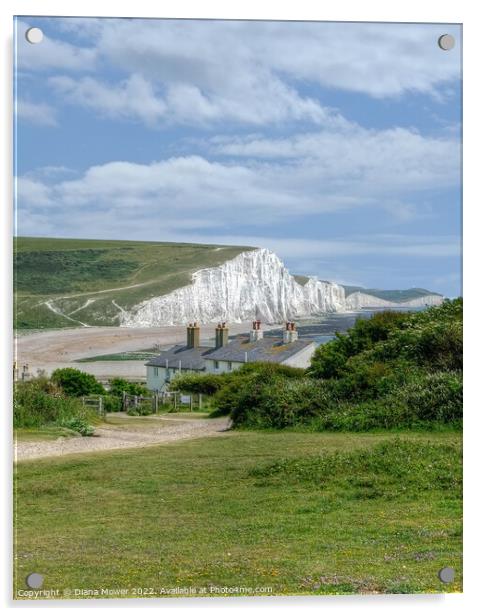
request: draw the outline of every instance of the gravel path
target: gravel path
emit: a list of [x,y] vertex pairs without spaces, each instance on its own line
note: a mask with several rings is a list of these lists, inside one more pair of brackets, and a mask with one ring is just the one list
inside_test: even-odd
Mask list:
[[230,420],[224,417],[213,419],[187,419],[159,417],[153,421],[152,417],[143,427],[142,422],[124,426],[104,424],[101,428],[96,429],[95,436],[89,437],[60,438],[52,441],[18,441],[15,445],[15,460],[18,461],[61,456],[69,454],[97,452],[116,449],[144,447],[181,440],[201,438],[221,435],[229,429]]

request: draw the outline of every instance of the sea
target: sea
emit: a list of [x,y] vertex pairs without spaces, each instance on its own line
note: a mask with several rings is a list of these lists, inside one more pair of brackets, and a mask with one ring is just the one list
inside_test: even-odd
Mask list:
[[[353,326],[358,318],[367,319],[374,314],[381,311],[387,310],[387,308],[381,308],[377,309],[364,309],[357,311],[346,313],[333,313],[307,319],[301,319],[296,321],[296,326],[300,339],[308,339],[312,340],[318,345],[326,343],[334,338],[336,332],[343,333]],[[265,337],[278,336],[282,335],[282,328],[269,330],[264,333]],[[395,308],[392,310],[407,312],[418,312],[426,307],[421,308]]]

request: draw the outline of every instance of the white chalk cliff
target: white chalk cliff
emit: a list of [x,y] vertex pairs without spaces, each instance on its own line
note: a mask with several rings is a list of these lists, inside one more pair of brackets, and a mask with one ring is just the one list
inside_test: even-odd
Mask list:
[[359,310],[364,308],[405,307],[409,308],[440,305],[444,299],[441,295],[433,294],[426,295],[399,303],[383,299],[363,292],[357,291],[346,297],[345,304],[346,310],[351,311]]
[[276,254],[266,249],[257,249],[243,253],[219,266],[200,270],[193,274],[192,283],[163,296],[146,300],[119,315],[121,326],[148,326],[185,324],[189,322],[210,323],[219,321],[242,322],[257,318],[267,323],[278,323],[288,319],[295,319],[330,312],[345,311],[345,292],[342,286],[310,277],[304,285],[299,284],[286,268]]
[[304,285],[298,283],[275,253],[263,248],[243,252],[220,266],[202,269],[193,274],[191,283],[168,294],[146,300],[128,310],[121,310],[118,316],[121,326],[144,327],[163,325],[180,325],[195,321],[205,323],[224,321],[233,323],[259,319],[266,323],[279,323],[289,319],[297,319],[334,312],[355,311],[365,308],[402,307],[422,307],[441,304],[443,296],[431,294],[401,303],[396,303],[358,291],[346,297],[344,288],[336,283],[323,281],[311,276]]

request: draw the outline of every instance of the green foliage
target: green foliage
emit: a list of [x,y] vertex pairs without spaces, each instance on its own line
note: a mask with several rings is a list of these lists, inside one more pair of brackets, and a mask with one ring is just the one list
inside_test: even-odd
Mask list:
[[239,377],[241,378],[245,375],[249,375],[253,374],[268,378],[274,376],[278,376],[291,379],[292,378],[302,378],[305,374],[305,370],[303,369],[275,363],[265,362],[248,362],[242,366],[235,372],[230,374],[234,375],[234,378]]
[[210,374],[182,373],[178,373],[172,380],[169,387],[170,391],[178,391],[199,394],[204,394],[211,395],[217,392],[220,388],[224,386],[227,380],[224,375]]
[[349,358],[372,348],[377,343],[387,340],[391,332],[404,326],[410,319],[411,314],[391,311],[383,311],[374,314],[370,319],[358,319],[353,327],[344,335],[337,333],[336,338],[324,345],[320,345],[314,354],[309,372],[310,375],[319,378],[338,378],[345,372],[346,362]]
[[141,402],[135,407],[130,407],[127,411],[127,415],[134,416],[146,416],[150,415],[154,413],[151,402]]
[[116,395],[103,395],[103,407],[105,412],[107,413],[120,412],[122,409],[122,398]]
[[120,378],[115,378],[109,381],[109,387],[110,385],[109,393],[113,396],[122,397],[122,393],[126,392],[127,394],[141,396],[146,396],[151,395],[149,391],[144,385],[137,383],[130,382],[124,379]]
[[280,459],[267,465],[256,466],[251,472],[251,476],[274,479],[281,482],[291,483],[310,482],[316,489],[324,490],[336,484],[342,496],[356,499],[393,498],[401,495],[420,498],[428,491],[451,492],[461,498],[462,486],[462,458],[460,448],[450,444],[436,444],[428,442],[415,442],[397,439],[382,442],[372,447],[349,452],[339,452],[316,456]]
[[282,377],[287,379],[300,378],[304,377],[304,370],[274,363],[262,362],[255,362],[245,364],[235,371],[221,374],[198,374],[192,373],[178,374],[171,382],[170,391],[179,391],[196,394],[213,395],[217,408],[214,416],[229,414],[230,396],[236,396],[236,392],[245,381],[258,377],[262,380],[268,380],[274,377]]
[[463,387],[462,372],[448,371],[446,372],[422,373],[411,379],[402,387],[391,396],[398,397],[399,401],[407,410],[412,417],[417,417],[421,422],[430,421],[446,423],[462,421],[463,401]]
[[280,428],[303,426],[313,430],[335,430],[358,431],[405,428],[430,428],[446,426],[462,427],[462,303],[459,299],[418,313],[381,312],[366,320],[358,320],[346,335],[337,335],[336,339],[317,349],[310,368],[304,376],[291,369],[290,374],[283,374],[280,368],[265,368],[247,364],[231,382],[226,381],[216,394],[215,399],[219,413],[230,413],[235,427]]
[[86,420],[80,417],[74,417],[68,420],[63,423],[63,427],[65,427],[69,429],[77,432],[83,436],[92,436],[94,433],[94,427],[88,424]]
[[53,371],[51,378],[52,382],[56,383],[63,391],[66,395],[74,397],[86,396],[93,394],[103,394],[105,391],[101,383],[96,380],[95,376],[73,368],[61,368]]
[[89,412],[84,408],[79,400],[67,397],[61,389],[54,383],[43,377],[29,381],[16,383],[14,387],[13,408],[13,423],[15,428],[34,428],[49,425],[66,426],[70,420],[80,418],[86,421],[89,419]]

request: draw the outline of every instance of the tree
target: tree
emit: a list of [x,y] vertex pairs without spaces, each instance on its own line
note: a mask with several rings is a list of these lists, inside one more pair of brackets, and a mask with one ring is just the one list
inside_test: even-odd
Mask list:
[[95,376],[73,368],[56,369],[52,374],[51,379],[54,383],[60,386],[66,395],[74,397],[78,397],[93,394],[105,394],[104,386],[96,380]]
[[122,396],[122,393],[125,392],[131,395],[143,396],[147,396],[150,392],[146,387],[142,385],[137,383],[133,383],[121,378],[115,378],[109,381],[110,387],[110,394],[116,396]]

